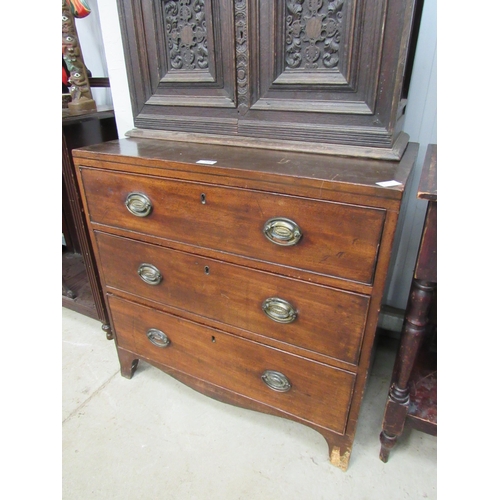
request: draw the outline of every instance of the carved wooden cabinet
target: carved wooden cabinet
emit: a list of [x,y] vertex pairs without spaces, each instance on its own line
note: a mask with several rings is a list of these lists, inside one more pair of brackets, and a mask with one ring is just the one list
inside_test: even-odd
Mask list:
[[402,92],[409,43],[414,15],[414,0],[118,0],[128,74],[136,129],[128,134],[137,137],[157,137],[188,141],[197,141],[319,153],[330,153],[400,160],[409,139],[402,129],[405,100]]
[[410,142],[400,162],[319,155],[149,139],[128,138],[74,151],[75,164],[123,375],[131,378],[139,359],[146,361],[202,393],[225,402],[295,420],[320,432],[327,440],[332,463],[345,470],[349,461],[361,402],[369,368],[378,317],[402,197],[419,147]]

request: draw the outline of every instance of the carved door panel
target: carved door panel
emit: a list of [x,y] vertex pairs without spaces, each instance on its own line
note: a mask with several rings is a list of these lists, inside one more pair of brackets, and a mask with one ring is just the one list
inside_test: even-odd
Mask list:
[[135,123],[137,127],[207,133],[234,134],[237,128],[236,85],[234,54],[234,12],[232,0],[119,0],[119,6],[128,65],[128,74],[132,89]]
[[406,45],[404,31],[407,39],[411,23],[413,2],[402,0],[275,0],[270,2],[249,1],[249,17],[259,21],[249,25],[250,52],[253,56],[250,61],[250,85],[252,89],[248,112],[240,115],[239,132],[246,135],[279,139],[392,147],[397,126]]

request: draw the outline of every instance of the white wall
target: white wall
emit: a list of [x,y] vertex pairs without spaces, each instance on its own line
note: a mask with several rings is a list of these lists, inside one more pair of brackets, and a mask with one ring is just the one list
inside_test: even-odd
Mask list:
[[[437,84],[436,80],[437,50],[436,0],[425,0],[408,99],[404,129],[410,136],[410,141],[420,143],[420,149],[416,165],[415,173],[409,186],[409,191],[406,202],[402,208],[402,217],[396,234],[395,251],[391,264],[384,300],[384,304],[401,309],[405,309],[419,244],[421,231],[425,214],[426,203],[416,199],[420,173],[428,143],[437,143]],[[119,136],[124,138],[126,132],[134,127],[116,2],[108,0],[89,0],[93,13],[86,18],[77,21],[80,40],[87,47],[87,34],[99,39],[101,30],[107,64],[102,66],[109,76]],[[102,48],[88,42],[89,53],[88,66],[94,71],[91,66],[94,55],[102,57]],[[90,28],[90,19],[94,15],[93,21],[100,20],[100,28],[93,23]],[[87,64],[87,52],[83,52]],[[89,18],[88,26],[83,23]]]
[[119,136],[125,138],[125,132],[133,128],[133,117],[131,108],[121,35],[118,17],[116,0],[87,0],[91,12],[87,17],[75,20],[79,39],[85,64],[94,77],[109,77],[111,88],[92,88],[92,95],[98,106],[102,105],[113,106],[115,114]]
[[100,14],[101,26],[106,56],[108,70],[113,99],[113,103],[118,132],[121,138],[125,137],[125,133],[134,127],[126,69],[116,0],[97,0]]

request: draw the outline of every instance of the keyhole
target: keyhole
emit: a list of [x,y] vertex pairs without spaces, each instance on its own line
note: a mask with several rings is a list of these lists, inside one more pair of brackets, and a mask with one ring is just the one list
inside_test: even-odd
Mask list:
[[213,335],[211,338],[213,343],[217,342],[216,341],[215,337]]
[[206,204],[206,197],[205,193],[203,193],[200,195],[200,199],[202,204]]
[[206,275],[209,275],[210,271],[209,266],[205,266],[204,269]]

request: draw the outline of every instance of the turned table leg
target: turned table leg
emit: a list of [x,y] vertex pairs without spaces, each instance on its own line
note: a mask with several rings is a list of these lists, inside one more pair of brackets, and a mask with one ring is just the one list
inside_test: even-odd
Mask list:
[[415,361],[427,329],[430,308],[436,283],[414,279],[412,285],[396,363],[397,368],[396,375],[389,391],[380,437],[381,446],[380,458],[383,462],[387,462],[390,452],[403,432],[410,401],[410,387],[409,382]]
[[389,435],[383,430],[380,435],[380,441],[381,445],[379,457],[385,464],[388,460],[390,452],[395,445],[397,440],[398,436],[394,435]]

